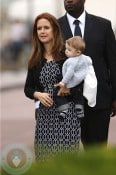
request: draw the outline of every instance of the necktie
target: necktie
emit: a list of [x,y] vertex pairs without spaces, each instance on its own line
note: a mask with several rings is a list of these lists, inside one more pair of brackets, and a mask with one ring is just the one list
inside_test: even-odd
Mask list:
[[80,21],[79,20],[75,20],[74,23],[75,25],[74,36],[81,36],[82,38],[82,35],[81,30],[79,24]]

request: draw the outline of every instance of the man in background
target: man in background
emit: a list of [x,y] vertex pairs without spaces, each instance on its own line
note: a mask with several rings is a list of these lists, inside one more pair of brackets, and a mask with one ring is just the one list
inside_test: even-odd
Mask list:
[[97,78],[98,82],[97,102],[95,107],[88,107],[86,100],[85,101],[84,110],[85,116],[82,120],[81,125],[82,130],[81,133],[81,138],[83,146],[97,144],[107,144],[110,119],[110,117],[116,115],[116,76],[115,72],[116,66],[116,42],[114,33],[111,26],[111,22],[109,20],[87,13],[84,8],[85,0],[64,0],[64,6],[66,11],[65,15],[58,19],[61,29],[64,40],[66,40],[71,37],[75,35],[75,32],[77,24],[73,21],[78,20],[78,27],[81,32],[81,37],[85,40],[86,48],[84,53],[92,58],[93,64]]

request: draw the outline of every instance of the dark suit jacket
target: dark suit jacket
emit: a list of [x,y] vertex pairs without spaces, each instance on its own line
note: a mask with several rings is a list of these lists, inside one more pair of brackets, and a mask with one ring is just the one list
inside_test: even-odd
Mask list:
[[[94,67],[98,82],[97,101],[96,108],[106,108],[110,107],[113,98],[114,99],[116,100],[116,43],[114,33],[111,26],[111,22],[110,21],[103,18],[92,15],[87,13],[86,16],[85,30],[84,34],[84,38],[86,45],[86,49],[84,54],[88,55],[92,58]],[[62,35],[64,39],[65,40],[73,36],[66,16],[65,14],[64,16],[58,19],[61,29]]]

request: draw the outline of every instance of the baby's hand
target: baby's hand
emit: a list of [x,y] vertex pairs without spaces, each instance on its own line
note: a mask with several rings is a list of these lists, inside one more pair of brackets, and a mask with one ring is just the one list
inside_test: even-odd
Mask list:
[[62,82],[60,82],[56,84],[55,83],[54,87],[61,87],[59,88],[65,87],[65,84]]
[[55,85],[53,86],[56,87],[60,87],[60,88],[57,94],[59,96],[65,96],[70,95],[70,88],[69,90],[63,82],[60,82]]
[[65,85],[63,88],[62,86],[59,90],[57,95],[60,96],[65,96],[70,95],[70,89],[68,89]]

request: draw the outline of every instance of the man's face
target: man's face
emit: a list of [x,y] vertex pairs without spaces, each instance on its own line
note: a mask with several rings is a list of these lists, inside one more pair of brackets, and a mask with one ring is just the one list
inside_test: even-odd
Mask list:
[[84,8],[84,6],[85,0],[64,0],[64,5],[65,9],[70,15],[75,16],[77,13],[80,14],[83,12]]

